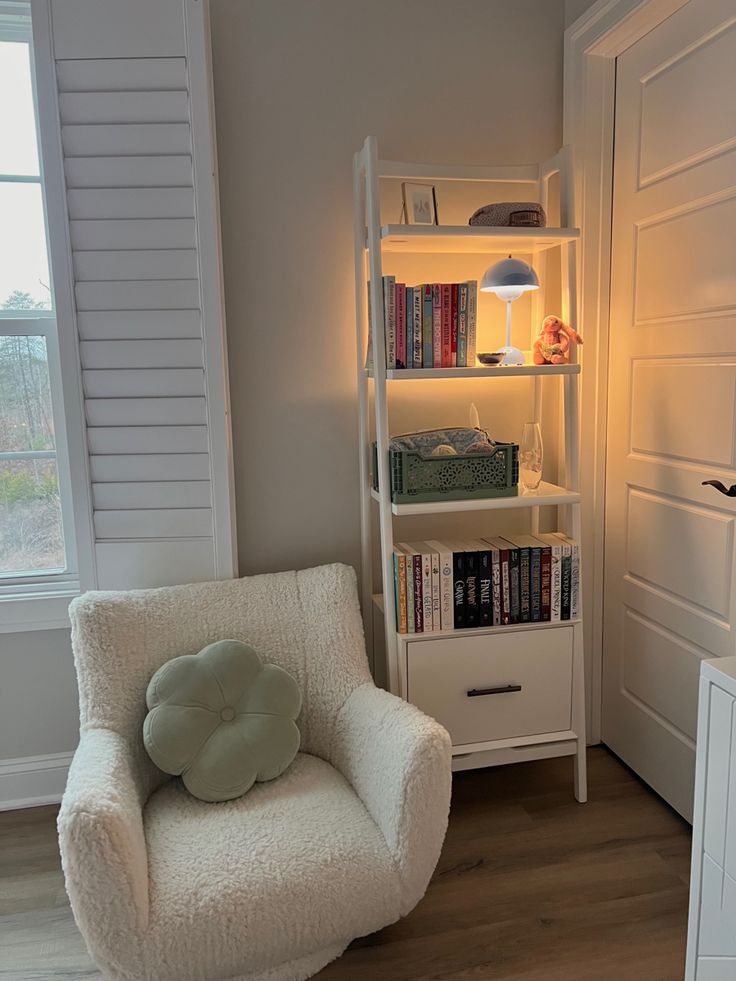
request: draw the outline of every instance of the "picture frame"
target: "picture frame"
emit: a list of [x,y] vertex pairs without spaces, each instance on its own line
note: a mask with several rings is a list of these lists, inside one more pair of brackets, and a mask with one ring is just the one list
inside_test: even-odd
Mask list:
[[430,184],[407,182],[401,182],[402,201],[402,223],[417,225],[439,225],[438,216],[435,185]]

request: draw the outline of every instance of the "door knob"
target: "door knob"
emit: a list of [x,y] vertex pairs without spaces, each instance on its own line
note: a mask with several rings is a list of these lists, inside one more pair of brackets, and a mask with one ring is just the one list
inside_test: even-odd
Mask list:
[[703,486],[709,485],[714,487],[723,494],[730,497],[736,497],[736,484],[732,485],[728,488],[720,481],[716,479],[712,479],[701,482]]

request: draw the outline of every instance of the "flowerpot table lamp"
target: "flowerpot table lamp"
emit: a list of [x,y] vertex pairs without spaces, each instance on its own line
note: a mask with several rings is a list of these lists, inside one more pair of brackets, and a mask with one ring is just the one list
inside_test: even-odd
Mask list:
[[507,301],[507,329],[506,346],[498,351],[504,355],[501,365],[524,365],[524,357],[522,351],[511,345],[511,303],[524,293],[539,288],[539,279],[534,269],[524,261],[509,257],[488,268],[481,279],[480,291],[495,293],[499,299]]

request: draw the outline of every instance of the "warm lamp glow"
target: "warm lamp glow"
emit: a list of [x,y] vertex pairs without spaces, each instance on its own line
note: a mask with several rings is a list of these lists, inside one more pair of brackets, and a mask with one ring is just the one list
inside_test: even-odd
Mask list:
[[507,342],[505,347],[500,349],[504,356],[502,364],[520,365],[524,363],[523,352],[511,345],[511,302],[519,298],[523,293],[538,289],[540,285],[538,277],[534,269],[527,262],[510,257],[500,261],[487,269],[483,276],[479,287],[482,292],[492,292],[507,303]]

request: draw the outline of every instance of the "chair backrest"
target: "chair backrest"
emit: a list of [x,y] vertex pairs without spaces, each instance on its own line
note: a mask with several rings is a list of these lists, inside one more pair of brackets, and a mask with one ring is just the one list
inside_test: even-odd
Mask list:
[[120,592],[88,592],[71,604],[72,639],[80,694],[80,728],[109,728],[142,745],[142,725],[146,713],[145,694],[150,677],[163,663],[176,656],[195,653],[215,640],[233,638],[251,644],[266,661],[282,666],[298,680],[304,703],[299,721],[303,750],[329,758],[333,725],[343,703],[354,688],[370,680],[353,569],[337,563],[308,570],[181,586]]

